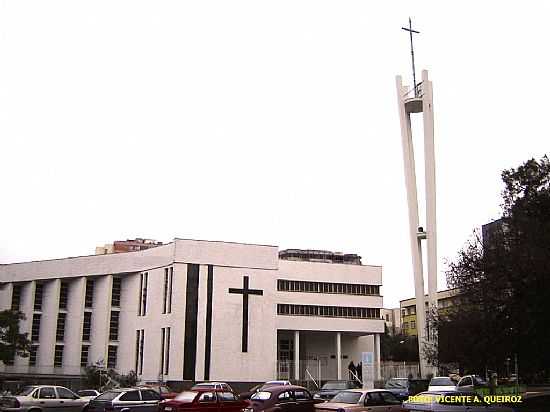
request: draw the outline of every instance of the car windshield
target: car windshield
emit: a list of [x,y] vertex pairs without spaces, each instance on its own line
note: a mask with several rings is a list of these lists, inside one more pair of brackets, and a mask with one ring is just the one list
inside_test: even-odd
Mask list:
[[407,380],[405,379],[391,379],[386,383],[385,387],[388,388],[407,388]]
[[195,398],[197,394],[197,392],[191,391],[186,391],[182,392],[175,397],[175,400],[183,402],[192,402]]
[[439,377],[437,378],[432,378],[432,380],[430,382],[430,386],[455,386],[455,384],[450,378],[444,377]]
[[16,394],[22,396],[26,396],[33,392],[33,390],[37,387],[28,386],[26,387],[25,387],[20,391]]
[[339,403],[354,404],[358,403],[360,399],[362,394],[359,392],[347,391],[343,391],[339,393],[329,402],[334,403]]
[[324,390],[330,390],[347,389],[347,383],[345,382],[327,382],[327,383],[323,385],[321,389]]
[[259,391],[261,392],[257,392],[251,396],[251,400],[263,401],[266,400],[270,399],[271,395],[271,393],[266,391]]
[[102,401],[110,401],[116,398],[120,393],[121,392],[109,391],[103,393],[97,397],[96,396],[95,400]]

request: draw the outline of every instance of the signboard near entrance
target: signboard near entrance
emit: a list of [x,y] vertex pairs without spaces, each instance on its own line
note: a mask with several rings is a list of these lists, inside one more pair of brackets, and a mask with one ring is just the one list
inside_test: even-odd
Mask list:
[[362,368],[363,388],[368,389],[374,389],[374,352],[362,352],[362,356],[361,358],[362,364]]

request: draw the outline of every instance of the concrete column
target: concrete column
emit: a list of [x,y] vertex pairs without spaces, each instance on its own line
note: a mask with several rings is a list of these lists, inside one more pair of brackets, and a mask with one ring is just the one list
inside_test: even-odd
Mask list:
[[336,348],[337,368],[337,379],[340,380],[342,379],[342,361],[341,340],[341,332],[337,332],[336,335]]
[[107,364],[107,350],[109,334],[111,301],[112,283],[112,275],[107,275],[95,278],[91,325],[91,342],[89,357],[89,362],[92,364],[102,360],[105,367]]
[[428,299],[430,307],[437,307],[437,242],[436,219],[436,187],[435,164],[434,131],[433,100],[432,82],[428,78],[428,71],[422,70],[423,102],[423,112],[425,175],[426,201],[427,256],[428,290]]
[[300,379],[300,367],[299,363],[300,355],[300,333],[299,331],[295,331],[294,336],[294,355],[295,365],[294,378],[296,382],[297,385]]
[[56,330],[59,306],[60,284],[60,279],[56,279],[45,282],[43,285],[42,310],[40,329],[40,335],[38,353],[39,364],[42,368],[43,373],[53,373],[54,357],[54,353],[56,342]]
[[83,313],[84,313],[84,301],[86,281],[86,277],[80,277],[70,281],[68,291],[67,313],[64,339],[65,345],[63,358],[63,372],[69,374],[80,374],[80,360],[82,341]]
[[11,309],[12,298],[13,284],[14,283],[8,283],[0,287],[0,311],[4,310],[8,310]]
[[374,374],[375,376],[375,380],[381,380],[381,368],[380,347],[380,334],[374,334],[374,351],[375,363],[374,367],[375,369]]

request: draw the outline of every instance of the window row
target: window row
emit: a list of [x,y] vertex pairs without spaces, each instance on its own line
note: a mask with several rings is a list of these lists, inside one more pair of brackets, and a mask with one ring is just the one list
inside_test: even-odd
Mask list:
[[380,319],[380,308],[374,308],[353,307],[331,306],[309,305],[286,304],[277,304],[277,311],[278,315],[305,316],[332,317],[363,319]]
[[379,296],[380,292],[380,285],[354,284],[339,283],[325,282],[319,282],[295,280],[278,279],[277,286],[278,291],[301,292],[337,294],[364,295],[362,296],[375,295]]

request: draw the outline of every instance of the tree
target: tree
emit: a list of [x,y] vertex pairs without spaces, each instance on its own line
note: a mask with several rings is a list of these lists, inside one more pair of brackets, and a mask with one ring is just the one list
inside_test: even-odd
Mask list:
[[6,363],[12,361],[16,355],[23,357],[28,357],[31,343],[29,340],[26,333],[19,333],[19,321],[25,320],[25,316],[22,312],[10,310],[0,311],[0,360]]
[[400,334],[398,335],[390,335],[388,332],[386,327],[385,332],[381,337],[381,341],[380,345],[381,351],[381,360],[398,361],[400,362],[405,361],[414,362],[419,360],[418,352],[418,345],[416,336],[408,336]]
[[550,368],[550,335],[547,331],[546,305],[550,300],[550,178],[550,162],[545,155],[540,161],[532,159],[517,168],[502,171],[502,179],[504,183],[502,213],[500,219],[484,227],[483,233],[476,231],[454,261],[450,263],[446,274],[448,286],[460,290],[460,304],[456,305],[443,316],[430,320],[432,327],[437,327],[439,339],[437,362],[457,361],[463,371],[483,373],[487,369],[504,372],[504,363],[507,358],[518,355],[522,376],[533,379],[540,379]]

